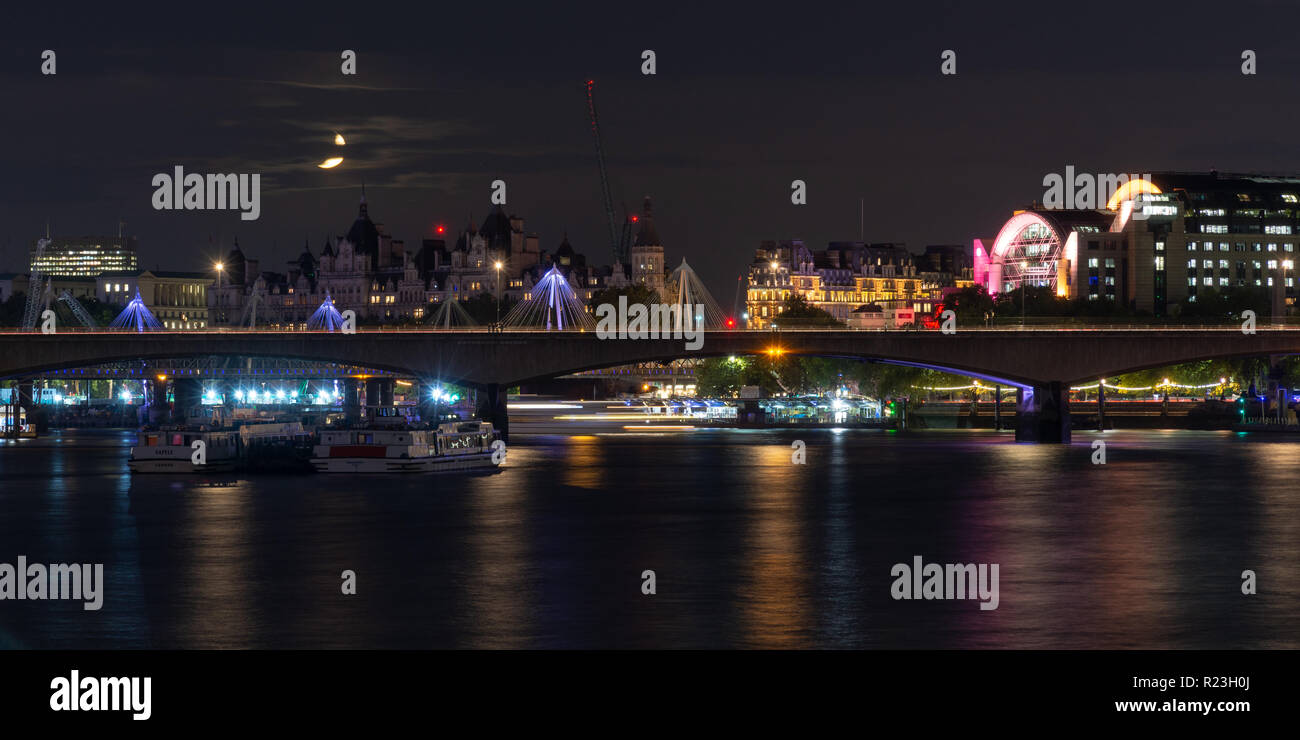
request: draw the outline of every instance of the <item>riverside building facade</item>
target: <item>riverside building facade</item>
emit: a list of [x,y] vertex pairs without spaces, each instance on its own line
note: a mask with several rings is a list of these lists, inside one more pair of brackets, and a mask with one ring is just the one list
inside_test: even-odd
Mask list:
[[794,295],[802,296],[809,305],[822,309],[839,321],[850,323],[855,311],[865,305],[880,306],[882,310],[906,307],[929,313],[940,296],[937,286],[927,285],[918,271],[914,256],[900,243],[831,242],[826,250],[812,251],[802,240],[762,241],[748,270],[745,321],[750,329],[765,329],[777,325],[787,299]]
[[1171,315],[1184,300],[1193,301],[1208,292],[1239,288],[1260,288],[1269,291],[1275,316],[1294,303],[1296,253],[1300,238],[1300,177],[1210,172],[1204,173],[1168,172],[1122,182],[1102,209],[1053,209],[1037,204],[1014,213],[994,238],[973,240],[975,282],[994,294],[1015,289],[1023,284],[1050,287],[1062,298],[1121,302],[1128,307],[1158,316]]

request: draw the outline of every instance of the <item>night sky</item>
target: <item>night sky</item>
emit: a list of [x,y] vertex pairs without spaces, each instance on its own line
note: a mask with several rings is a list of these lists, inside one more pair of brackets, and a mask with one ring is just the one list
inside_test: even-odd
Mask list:
[[[361,182],[366,183],[371,216],[411,248],[443,223],[450,233],[488,212],[491,180],[507,181],[509,205],[552,251],[565,235],[595,263],[610,259],[583,82],[594,77],[615,202],[634,208],[650,193],[670,265],[687,256],[725,307],[759,240],[801,238],[816,246],[859,237],[859,198],[864,196],[867,241],[905,241],[912,250],[993,235],[1012,210],[1042,196],[1042,176],[1071,164],[1091,173],[1190,170],[1300,172],[1295,126],[1300,117],[1300,11],[1284,2],[1076,4],[912,3],[880,10],[865,4],[756,3],[701,9],[685,3],[604,3],[560,11],[551,3],[385,4],[365,1],[334,8],[173,4],[149,13],[9,8],[0,35],[4,146],[0,150],[0,271],[25,269],[27,251],[50,219],[55,236],[116,232],[119,217],[140,240],[143,268],[206,269],[236,238],[247,255],[280,272],[309,239],[313,253],[354,220]],[[154,211],[150,180],[180,164],[189,172],[262,173],[262,218],[241,222],[237,211]],[[348,139],[343,166],[327,172],[314,164],[335,153],[335,131]],[[940,77],[940,52],[957,51],[958,75]],[[358,75],[340,74],[341,50],[358,51]],[[808,206],[790,204],[792,179],[808,182]],[[58,75],[40,75],[41,50],[57,51]],[[1241,50],[1257,51],[1259,75],[1241,75]],[[642,49],[657,52],[658,75],[640,75]]]

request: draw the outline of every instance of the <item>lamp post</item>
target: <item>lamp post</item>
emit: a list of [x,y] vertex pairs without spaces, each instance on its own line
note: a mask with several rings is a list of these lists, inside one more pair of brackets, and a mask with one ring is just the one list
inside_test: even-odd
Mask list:
[[221,290],[221,279],[224,268],[224,264],[219,261],[215,263],[215,269],[217,273],[216,287],[217,291],[216,299],[217,305],[220,305],[221,299],[220,288]]
[[496,321],[499,329],[500,321],[500,280],[501,270],[503,266],[502,262],[498,260],[494,264],[496,272]]

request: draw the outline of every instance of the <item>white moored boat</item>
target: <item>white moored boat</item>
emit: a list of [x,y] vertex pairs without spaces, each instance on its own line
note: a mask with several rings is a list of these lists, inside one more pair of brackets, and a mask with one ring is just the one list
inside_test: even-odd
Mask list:
[[492,467],[501,463],[493,461],[496,435],[490,422],[454,422],[441,425],[435,430],[389,429],[352,429],[320,432],[320,439],[313,452],[312,465],[319,473],[420,473],[450,471]]
[[[141,430],[136,447],[132,447],[128,467],[134,473],[192,473],[228,470],[234,467],[238,454],[238,433],[233,431],[219,431],[174,429]],[[194,464],[195,441],[204,441],[204,464]]]

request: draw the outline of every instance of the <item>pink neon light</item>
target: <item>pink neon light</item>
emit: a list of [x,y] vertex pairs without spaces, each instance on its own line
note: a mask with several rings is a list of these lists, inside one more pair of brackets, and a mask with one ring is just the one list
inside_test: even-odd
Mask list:
[[995,260],[1000,260],[1011,247],[1011,243],[1020,232],[1026,227],[1033,224],[1040,224],[1050,231],[1058,243],[1064,241],[1052,226],[1038,214],[1026,211],[1016,215],[1003,226],[995,240],[992,256]]

